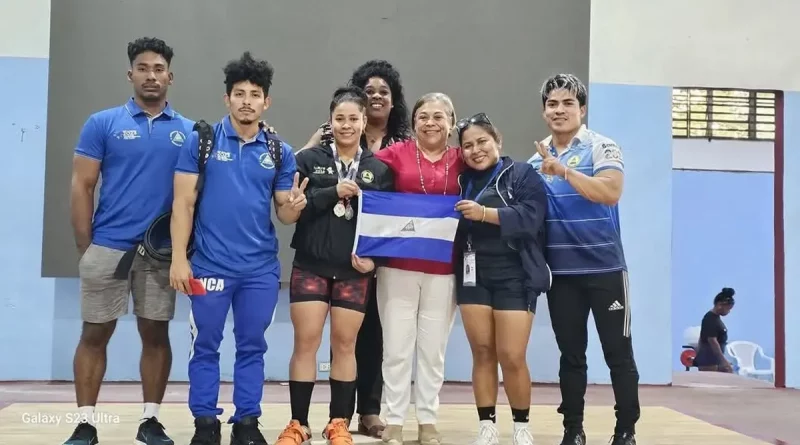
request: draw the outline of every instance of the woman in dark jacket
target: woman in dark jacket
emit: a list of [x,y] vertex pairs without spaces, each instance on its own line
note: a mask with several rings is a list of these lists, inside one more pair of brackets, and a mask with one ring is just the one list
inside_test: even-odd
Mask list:
[[[397,142],[411,138],[409,113],[399,72],[386,60],[370,60],[361,65],[353,73],[348,85],[362,88],[368,96],[366,127],[361,138],[361,147],[374,153]],[[383,345],[382,328],[377,307],[374,279],[371,284],[367,310],[356,342],[358,418],[358,432],[380,439],[384,426],[380,418],[383,381],[381,369],[382,365]],[[304,147],[308,148],[319,145],[330,145],[333,140],[331,122],[326,121],[317,130]],[[355,412],[356,393],[354,392],[350,405],[350,416]]]
[[495,408],[498,392],[498,362],[502,369],[505,389],[511,408],[514,425],[513,441],[514,445],[533,444],[533,439],[527,426],[530,408],[531,381],[526,359],[526,353],[538,296],[549,289],[551,277],[544,255],[547,196],[542,179],[531,166],[500,155],[501,136],[485,114],[481,113],[458,122],[456,126],[467,170],[460,179],[463,200],[455,207],[464,216],[458,227],[456,242],[463,254],[459,256],[461,263],[456,269],[457,300],[473,356],[472,384],[480,422],[478,443],[499,444],[499,434],[495,424]]
[[372,259],[355,257],[351,254],[355,236],[359,194],[361,190],[392,190],[394,179],[388,167],[360,144],[366,121],[367,96],[359,87],[345,87],[336,91],[330,106],[330,115],[334,140],[332,144],[302,150],[296,154],[297,170],[302,180],[309,178],[306,190],[307,205],[297,222],[291,246],[296,250],[290,282],[290,312],[294,330],[294,349],[290,364],[290,391],[292,420],[279,437],[275,445],[298,445],[307,443],[311,436],[308,421],[308,413],[317,370],[316,357],[327,315],[331,313],[330,334],[333,353],[330,375],[331,400],[330,420],[323,433],[330,444],[353,443],[348,428],[349,406],[356,383],[355,343],[358,332],[363,320],[375,267]]

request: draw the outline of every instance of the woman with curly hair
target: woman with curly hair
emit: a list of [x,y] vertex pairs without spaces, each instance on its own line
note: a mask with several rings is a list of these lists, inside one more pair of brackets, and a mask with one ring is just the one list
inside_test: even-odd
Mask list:
[[[411,139],[411,134],[408,110],[399,73],[390,63],[384,60],[370,60],[358,67],[352,75],[349,84],[363,89],[368,98],[366,113],[367,121],[361,140],[361,148],[376,152],[397,142]],[[353,396],[350,406],[351,417],[355,410],[355,403],[357,397],[359,418],[358,432],[379,439],[384,428],[380,416],[383,384],[382,371],[383,340],[381,322],[378,314],[375,291],[375,282],[374,277],[370,284],[367,309],[357,339],[356,347],[357,377],[356,392]],[[303,148],[309,148],[321,145],[330,146],[333,141],[333,133],[330,121],[323,123]]]

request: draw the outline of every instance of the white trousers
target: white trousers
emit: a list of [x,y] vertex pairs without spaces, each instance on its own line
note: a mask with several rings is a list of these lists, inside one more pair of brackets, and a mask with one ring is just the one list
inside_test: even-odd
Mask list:
[[386,405],[386,422],[390,425],[403,425],[410,404],[411,392],[412,366],[416,351],[415,407],[418,424],[436,424],[438,415],[439,395],[444,379],[444,362],[446,349],[456,312],[454,275],[438,275],[381,267],[377,273],[377,303],[383,331],[383,361],[382,368],[384,383],[383,391]]

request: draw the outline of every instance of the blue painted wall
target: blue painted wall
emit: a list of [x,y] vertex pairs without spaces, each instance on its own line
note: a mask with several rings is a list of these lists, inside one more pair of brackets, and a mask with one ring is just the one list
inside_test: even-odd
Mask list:
[[774,286],[773,173],[735,173],[731,172],[674,170],[673,175],[672,318],[673,370],[683,369],[679,362],[684,329],[691,326],[699,326],[703,315],[711,308],[714,296],[724,287],[733,287],[736,291],[736,308],[724,320],[728,328],[730,340],[748,340],[761,344],[767,355],[774,356]]
[[[800,92],[790,92],[785,95],[785,161],[784,184],[785,265],[785,294],[786,312],[791,315],[800,305]],[[796,322],[795,317],[786,316],[785,345],[787,355],[786,366],[786,387],[800,388],[800,326]]]
[[[620,206],[622,236],[629,270],[633,341],[642,384],[664,384],[672,382],[672,367],[671,310],[672,190],[673,184],[672,159],[671,112],[672,89],[667,87],[591,84],[589,98],[589,115],[592,128],[614,139],[623,149],[626,171],[625,188]],[[607,377],[595,335],[590,341],[591,351],[590,375]]]

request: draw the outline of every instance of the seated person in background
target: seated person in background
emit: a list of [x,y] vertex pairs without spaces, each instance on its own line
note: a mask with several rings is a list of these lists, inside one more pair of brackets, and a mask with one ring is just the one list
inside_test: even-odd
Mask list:
[[703,317],[697,353],[694,363],[700,371],[713,371],[733,373],[732,366],[724,356],[724,352],[728,337],[727,329],[721,318],[729,314],[734,305],[734,288],[724,288],[714,299],[714,307]]

